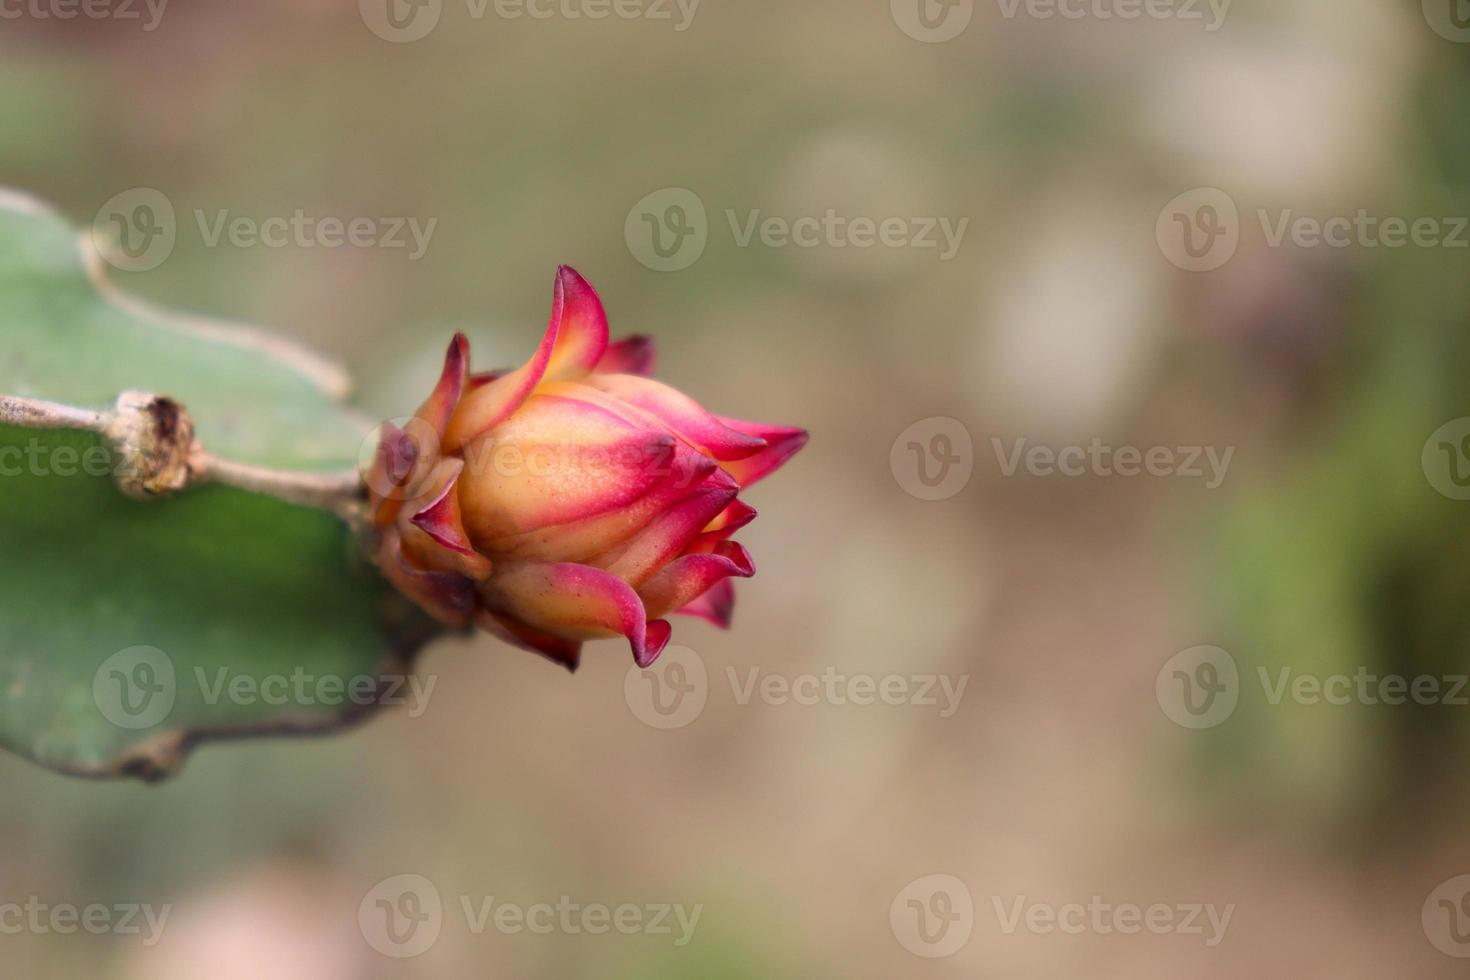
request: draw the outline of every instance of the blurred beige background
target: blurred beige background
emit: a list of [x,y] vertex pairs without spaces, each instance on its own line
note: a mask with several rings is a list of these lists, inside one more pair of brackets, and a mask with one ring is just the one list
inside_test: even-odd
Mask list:
[[[1465,383],[1466,253],[1450,245],[1271,242],[1273,225],[1300,217],[1470,215],[1465,139],[1470,57],[1448,5],[1358,0],[1159,4],[1132,20],[1128,0],[1043,4],[829,0],[643,1],[596,20],[597,0],[522,6],[396,8],[399,23],[435,26],[408,42],[380,3],[174,0],[157,19],[39,17],[33,0],[0,26],[0,181],[53,201],[84,227],[114,194],[152,187],[177,209],[178,245],[156,270],[114,277],[129,290],[170,305],[271,325],[349,364],[370,412],[399,416],[428,390],[449,333],[466,329],[486,367],[524,357],[543,327],[556,264],[573,264],[602,291],[616,332],[657,336],[661,376],[722,413],[810,427],[812,445],[750,498],[762,516],[742,535],[761,572],[741,587],[733,632],[681,619],[674,641],[704,704],[669,722],[629,666],[624,644],[595,644],[576,677],[486,637],[437,644],[421,664],[436,686],[421,716],[399,711],[333,740],[205,747],[176,781],[157,787],[79,784],[0,758],[0,902],[170,906],[162,937],[0,932],[4,976],[317,980],[340,978],[1447,977],[1463,975],[1459,875],[1470,871],[1463,821],[1464,706],[1270,702],[1257,671],[1452,677],[1468,669],[1462,510],[1420,465],[1435,428],[1470,413]],[[196,217],[286,218],[309,215],[434,222],[426,249],[210,244]],[[578,905],[699,908],[692,935],[519,929],[475,924],[486,900],[525,908],[563,898]],[[1216,481],[1171,466],[1130,478],[1088,462],[1077,477],[1007,460],[1023,447],[1196,448],[1228,462]],[[400,875],[425,878],[444,906],[426,951],[399,959],[365,923]],[[1203,645],[1221,648],[1238,671],[1229,715],[1181,725],[1170,658]],[[1223,226],[1228,257],[1185,249],[1170,204],[1200,187],[1177,211],[1202,237]],[[794,244],[765,220],[824,216],[845,221]],[[899,704],[853,704],[853,680],[891,687]],[[893,218],[892,242],[861,246],[863,224]],[[1129,904],[1169,919],[1126,934]]]

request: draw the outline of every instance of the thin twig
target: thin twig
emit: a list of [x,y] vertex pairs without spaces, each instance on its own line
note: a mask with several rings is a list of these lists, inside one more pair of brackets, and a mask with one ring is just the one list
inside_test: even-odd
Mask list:
[[348,518],[360,493],[363,478],[355,470],[332,473],[282,471],[221,459],[197,448],[189,462],[194,483],[217,483],[276,498],[293,504],[329,510]]
[[[120,457],[119,486],[131,496],[163,495],[206,483],[216,483],[279,499],[288,503],[330,511],[356,527],[362,520],[362,478],[357,471],[322,473],[276,470],[218,458],[194,441],[193,425],[182,408],[168,399],[139,392],[128,392],[119,398],[115,412],[97,412],[40,400],[0,394],[0,424],[40,429],[72,429],[101,433]],[[139,480],[139,473],[152,479]]]
[[86,410],[51,402],[6,395],[0,395],[0,423],[27,428],[52,429],[56,428],[75,429],[97,432],[105,432],[112,418],[111,414]]

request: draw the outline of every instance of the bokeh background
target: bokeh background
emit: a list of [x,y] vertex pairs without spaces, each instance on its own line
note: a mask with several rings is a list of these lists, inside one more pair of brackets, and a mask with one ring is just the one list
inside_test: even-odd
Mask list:
[[[401,416],[429,389],[448,334],[467,330],[483,363],[519,361],[541,334],[557,263],[574,264],[601,290],[616,330],[657,336],[662,376],[721,412],[810,427],[812,445],[751,497],[762,517],[742,535],[762,571],[742,588],[733,632],[681,620],[674,639],[708,669],[703,712],[680,728],[652,728],[631,702],[625,645],[597,643],[575,677],[488,638],[439,642],[421,662],[437,686],[422,716],[397,711],[336,739],[207,747],[164,786],[81,783],[0,758],[0,902],[170,904],[163,940],[28,931],[0,936],[0,976],[143,980],[347,978],[1461,977],[1470,913],[1449,881],[1470,870],[1464,827],[1468,705],[1270,702],[1257,673],[1452,678],[1470,671],[1470,506],[1433,466],[1439,428],[1470,414],[1470,251],[1462,245],[1273,244],[1258,215],[1433,217],[1447,239],[1470,208],[1470,45],[1460,0],[1234,0],[1224,15],[1120,17],[1127,0],[1091,0],[1078,18],[1002,1],[926,7],[943,43],[899,0],[704,0],[692,13],[646,0],[638,17],[576,18],[595,0],[563,0],[545,20],[444,0],[436,28],[409,44],[375,34],[373,0],[173,0],[160,19],[41,17],[30,0],[0,22],[0,182],[52,201],[84,228],[113,195],[140,186],[163,192],[180,214],[177,248],[156,270],[114,276],[128,290],[172,306],[269,325],[345,362],[368,411]],[[428,250],[209,246],[194,216],[286,217],[311,215],[437,221]],[[474,930],[459,900],[531,903],[702,905],[694,938]],[[968,222],[959,247],[741,244],[729,221],[827,214]],[[1092,902],[1233,907],[1222,942],[1191,933],[1008,930],[998,908]],[[1014,445],[1089,446],[1210,448],[1233,452],[1225,479],[1006,471]],[[726,670],[738,674],[965,680],[958,706],[741,701]],[[381,955],[360,928],[359,906],[379,883],[406,873],[428,878],[446,903],[439,941],[411,960]],[[1170,718],[1171,657],[1206,644],[1238,668],[1235,710],[1196,731]],[[1200,187],[1221,191],[1239,211],[1229,261],[1195,272],[1169,237],[1171,202]],[[666,219],[669,188],[691,191],[706,211],[703,253],[674,272],[651,269],[642,213]],[[904,917],[946,910],[931,877],[974,911],[934,944],[914,940]],[[917,477],[910,441],[961,468],[939,499]]]

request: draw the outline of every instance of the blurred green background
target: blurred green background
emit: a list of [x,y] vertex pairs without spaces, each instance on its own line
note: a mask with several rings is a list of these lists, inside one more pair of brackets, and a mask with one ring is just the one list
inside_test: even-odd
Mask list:
[[[1470,250],[1274,245],[1256,215],[1470,216],[1470,48],[1434,29],[1433,0],[1235,0],[1217,31],[1188,18],[1040,17],[983,1],[958,37],[932,44],[903,30],[900,0],[704,0],[684,31],[673,18],[511,18],[450,0],[424,39],[395,44],[370,30],[371,2],[174,0],[154,30],[120,18],[0,19],[0,182],[54,202],[84,228],[114,194],[153,187],[178,210],[178,245],[157,269],[112,278],[157,303],[278,328],[348,364],[369,412],[401,416],[429,390],[448,335],[465,329],[483,368],[520,361],[541,334],[557,264],[576,266],[601,290],[615,331],[656,336],[662,377],[722,413],[810,427],[813,444],[750,498],[762,517],[742,534],[761,572],[742,587],[733,632],[681,620],[674,638],[709,666],[709,703],[694,723],[668,732],[645,725],[625,699],[626,647],[596,644],[576,678],[488,638],[440,642],[421,663],[438,685],[421,718],[398,711],[332,740],[205,747],[177,780],[158,787],[78,783],[0,758],[0,902],[171,903],[163,941],[28,932],[0,935],[0,976],[149,978],[558,978],[1462,976],[1460,961],[1437,950],[1421,908],[1438,884],[1470,870],[1462,817],[1467,706],[1269,703],[1256,671],[1442,677],[1470,672],[1470,504],[1440,493],[1420,460],[1432,432],[1470,412]],[[475,933],[458,913],[459,895],[529,904],[568,896],[579,902],[703,905],[692,943],[656,936]],[[1208,948],[1195,936],[1006,933],[992,904],[993,900],[1234,904],[1226,940]],[[1233,448],[1228,478],[1008,475],[996,442]],[[208,246],[194,214],[288,218],[295,213],[437,221],[428,249]],[[739,702],[725,672],[968,677],[961,708]],[[959,250],[741,244],[727,217],[824,215],[969,220]],[[405,873],[431,878],[449,906],[441,939],[413,960],[380,957],[359,931],[358,905],[378,882]],[[917,957],[895,934],[890,907],[912,881],[937,872],[960,878],[974,897],[973,935],[951,957]],[[1221,188],[1239,208],[1240,245],[1228,263],[1204,273],[1179,269],[1157,226],[1170,201],[1195,187]],[[1239,707],[1202,732],[1172,723],[1155,680],[1177,652],[1222,646],[1240,668]],[[921,500],[890,455],[902,432],[931,417],[951,418],[971,436],[973,478],[946,500]],[[707,211],[708,247],[688,268],[658,273],[640,261],[637,204],[668,187],[692,190]]]

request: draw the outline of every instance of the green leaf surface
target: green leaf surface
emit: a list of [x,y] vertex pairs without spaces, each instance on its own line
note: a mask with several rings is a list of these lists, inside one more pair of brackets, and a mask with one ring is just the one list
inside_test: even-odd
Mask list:
[[[381,628],[385,609],[393,606],[378,578],[359,558],[350,530],[335,516],[224,486],[198,487],[166,500],[128,500],[116,489],[104,440],[88,432],[0,427],[0,745],[52,768],[81,775],[163,775],[175,769],[190,746],[205,738],[330,730],[365,713],[384,672],[404,669]],[[193,415],[199,441],[216,457],[278,469],[336,471],[352,466],[371,424],[341,403],[346,383],[334,368],[304,352],[237,327],[156,312],[106,286],[90,238],[30,199],[0,193],[0,393],[101,410],[130,388],[173,397]]]

